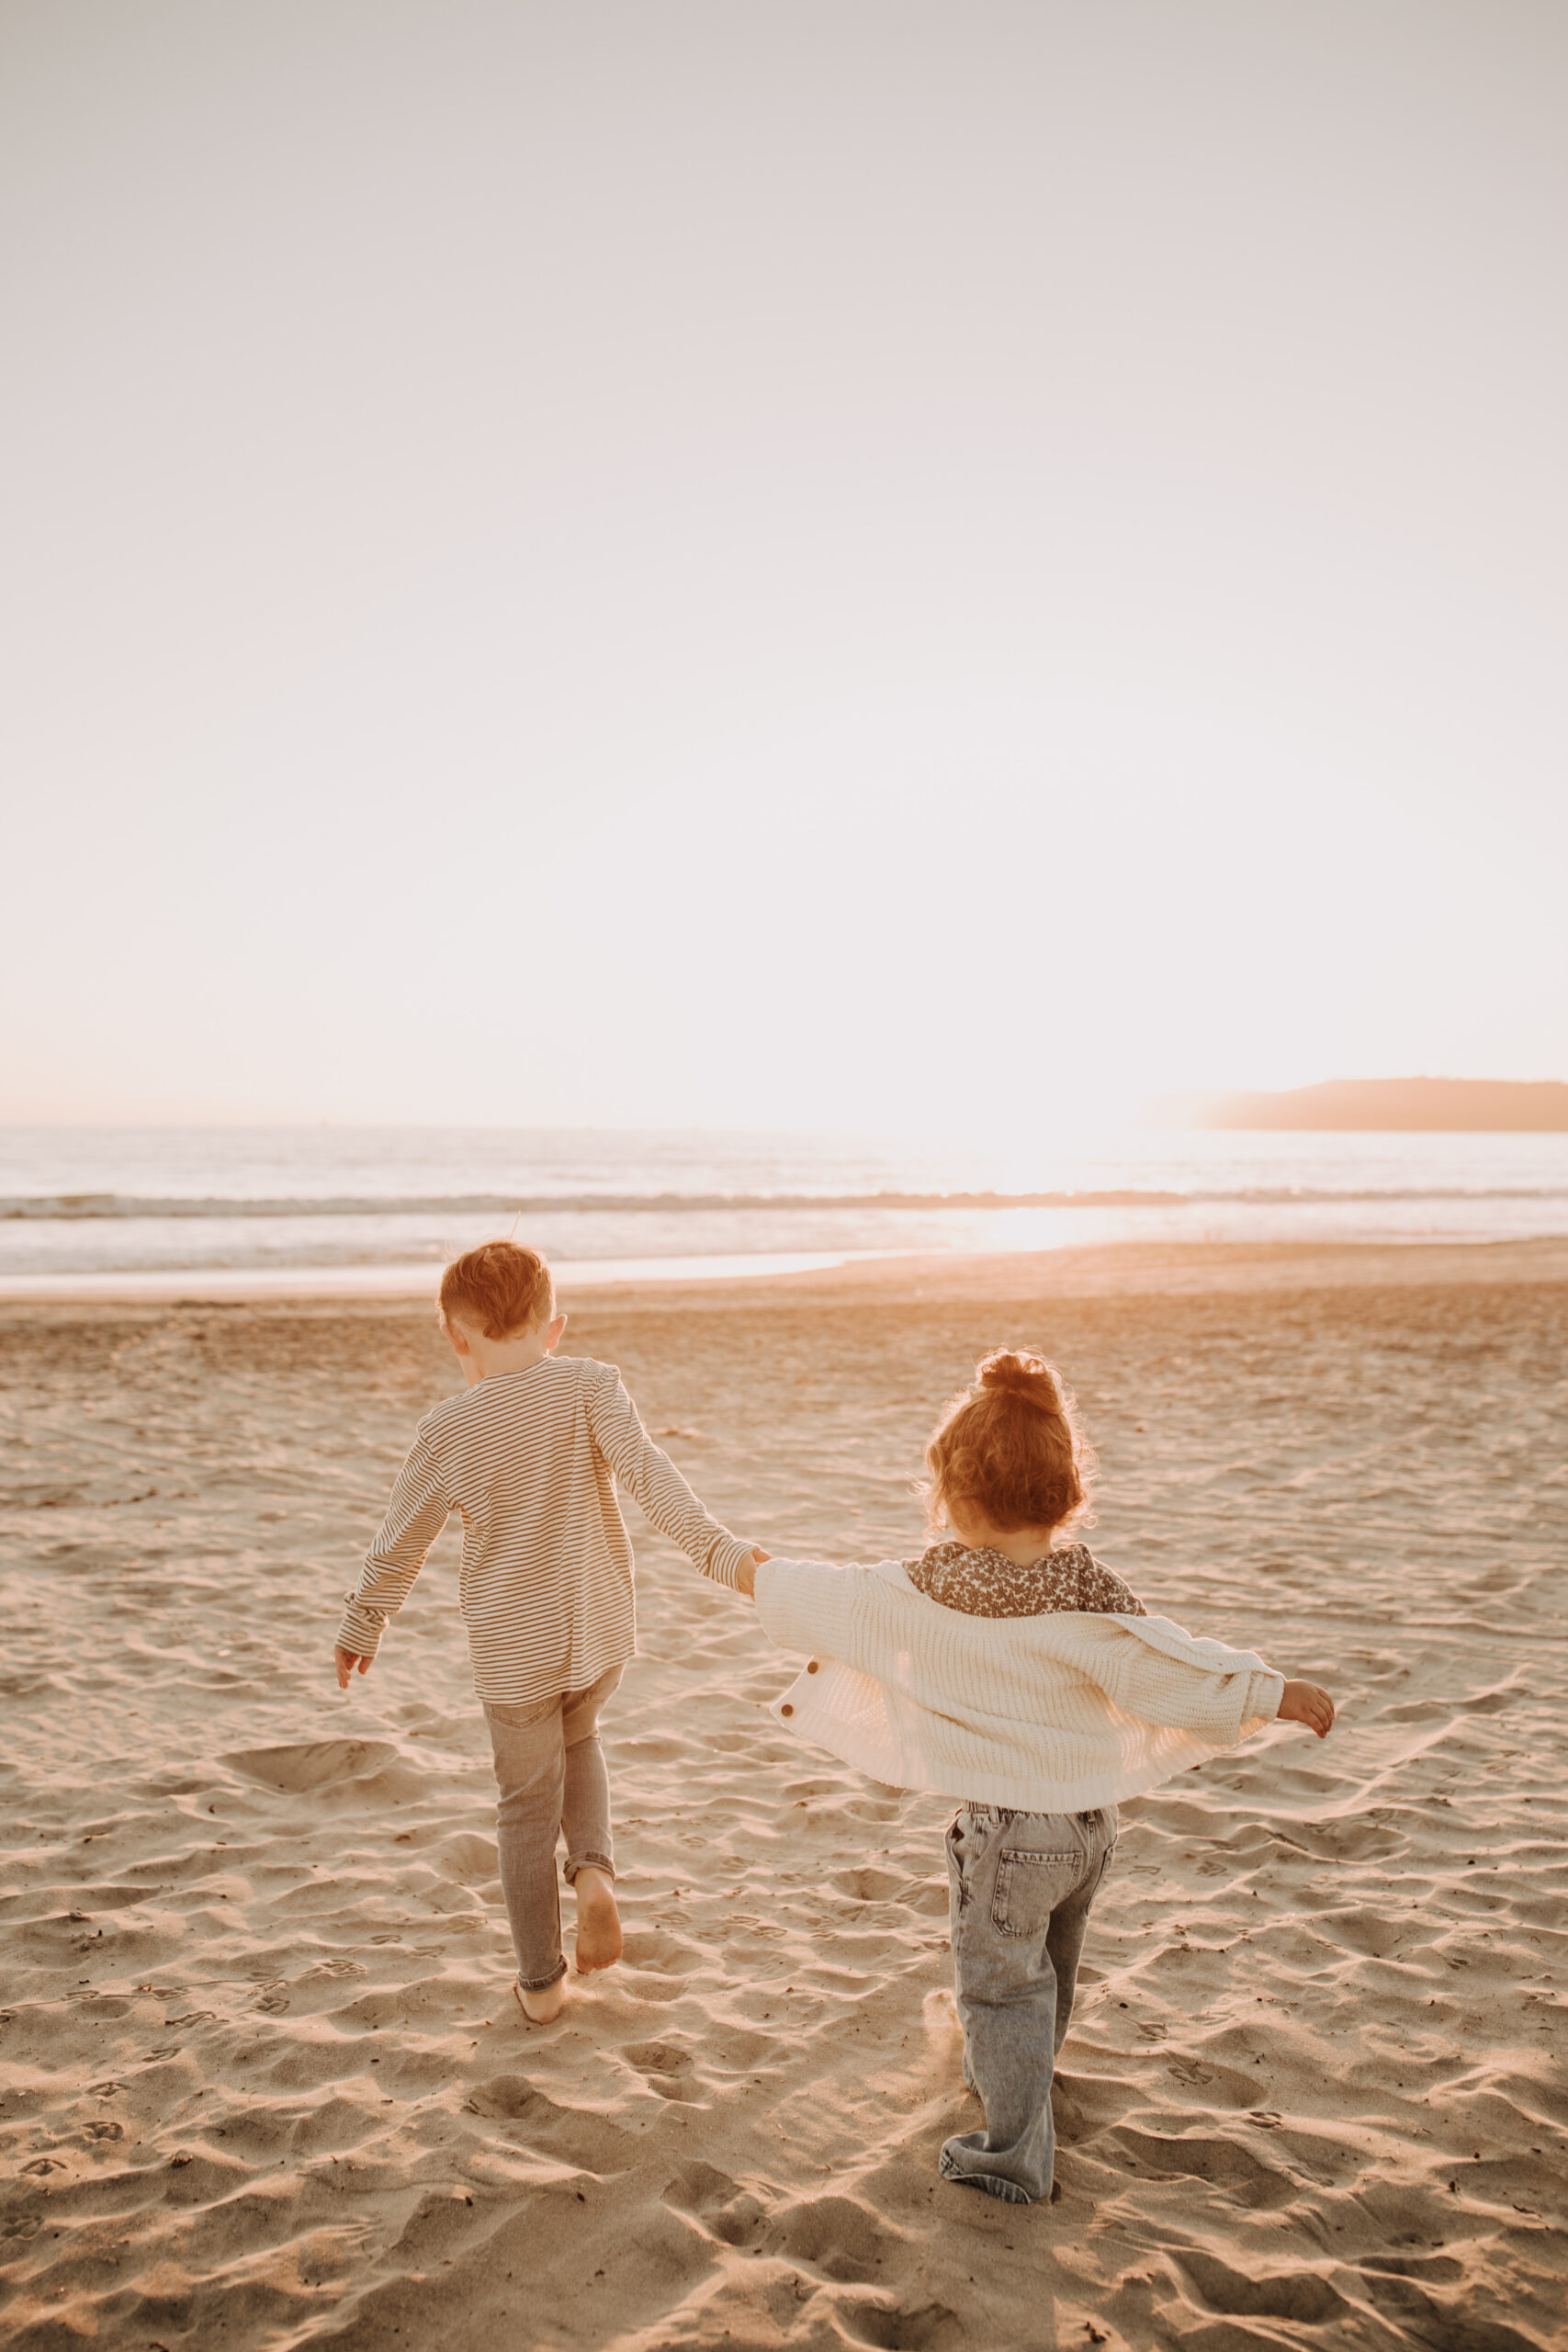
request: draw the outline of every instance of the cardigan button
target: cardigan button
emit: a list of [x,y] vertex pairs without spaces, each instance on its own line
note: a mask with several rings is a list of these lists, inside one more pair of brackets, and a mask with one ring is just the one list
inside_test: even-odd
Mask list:
[[792,1704],[785,1702],[781,1705],[781,1713],[784,1716],[789,1716],[793,1714],[794,1709]]
[[808,1662],[807,1669],[808,1673],[815,1674],[819,1670],[818,1660],[813,1659]]

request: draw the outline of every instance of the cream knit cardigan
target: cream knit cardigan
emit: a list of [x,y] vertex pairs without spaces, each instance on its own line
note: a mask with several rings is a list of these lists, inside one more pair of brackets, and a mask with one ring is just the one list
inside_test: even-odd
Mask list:
[[897,1561],[851,1566],[776,1558],[757,1569],[756,1603],[764,1627],[783,1649],[810,1653],[810,1662],[772,1710],[790,1730],[877,1780],[897,1786],[1043,1813],[1073,1812],[1113,1804],[1231,1747],[1277,1714],[1284,1682],[1258,1656],[1188,1634],[1170,1620],[1066,1611],[1000,1620],[956,1612],[917,1590]]

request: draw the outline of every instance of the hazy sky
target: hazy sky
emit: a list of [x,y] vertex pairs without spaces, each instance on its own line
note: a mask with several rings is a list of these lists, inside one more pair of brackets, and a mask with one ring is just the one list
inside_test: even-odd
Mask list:
[[0,11],[0,232],[3,236],[4,1116],[797,1125],[1055,1120],[1157,1090],[1385,1072],[1568,1077],[1568,712],[1564,700],[1568,13],[1558,0],[557,0],[6,1]]

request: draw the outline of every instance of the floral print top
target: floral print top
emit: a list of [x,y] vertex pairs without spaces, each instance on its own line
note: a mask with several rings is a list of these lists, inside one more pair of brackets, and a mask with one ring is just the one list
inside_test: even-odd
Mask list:
[[1021,1566],[990,1547],[973,1549],[951,1540],[935,1544],[919,1558],[902,1563],[915,1589],[944,1606],[964,1613],[994,1618],[1024,1617],[1057,1611],[1146,1616],[1146,1608],[1118,1576],[1096,1561],[1088,1547],[1080,1544],[1048,1552],[1028,1566]]

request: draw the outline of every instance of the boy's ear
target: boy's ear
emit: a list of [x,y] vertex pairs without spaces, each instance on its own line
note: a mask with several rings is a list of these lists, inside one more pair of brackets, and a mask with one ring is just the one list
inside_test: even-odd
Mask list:
[[564,1334],[569,1317],[563,1313],[555,1317],[547,1327],[545,1337],[545,1349],[547,1353],[554,1351]]

